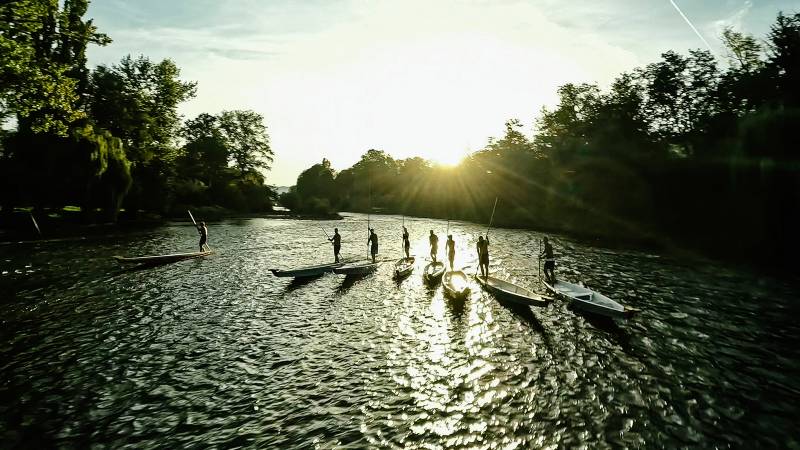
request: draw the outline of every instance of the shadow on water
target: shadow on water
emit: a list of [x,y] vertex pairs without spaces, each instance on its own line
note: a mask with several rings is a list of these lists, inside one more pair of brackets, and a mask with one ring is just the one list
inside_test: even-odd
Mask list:
[[407,275],[396,276],[398,275],[393,275],[392,279],[394,282],[395,286],[399,288],[403,283],[406,279],[408,279],[410,274],[405,274]]
[[445,302],[451,313],[453,317],[459,319],[464,316],[466,303],[466,299],[463,298],[459,299],[452,298],[448,296],[444,296]]
[[286,285],[284,289],[284,293],[289,293],[301,287],[308,285],[308,284],[321,278],[322,274],[310,277],[306,277],[294,278]]
[[156,261],[143,263],[124,267],[114,273],[115,276],[127,273],[133,273],[147,270],[179,263],[187,263],[191,261],[196,264],[201,263],[205,259],[209,257],[207,255],[206,258],[199,257],[162,261]]
[[430,298],[432,298],[436,293],[439,286],[435,283],[430,283],[423,280],[423,284],[426,295]]
[[550,349],[551,345],[549,335],[544,327],[533,313],[531,307],[511,302],[503,301],[498,301],[502,306],[509,310],[512,314],[526,323],[535,331],[542,336],[546,348]]
[[336,295],[341,296],[345,294],[359,281],[365,278],[367,275],[346,275],[339,287],[336,290]]
[[121,268],[120,270],[115,273],[115,275],[122,275],[128,273],[133,273],[147,270],[176,263],[182,261],[171,261],[167,262],[153,263],[140,264],[130,267]]
[[612,342],[620,346],[625,353],[633,356],[632,349],[630,345],[631,336],[629,332],[621,327],[619,325],[615,319],[608,317],[595,314],[581,310],[570,305],[569,309],[581,317],[596,329],[607,334]]
[[431,289],[435,290],[438,286],[442,284],[442,277],[440,277],[432,279],[426,279],[423,275],[423,284],[429,289]]

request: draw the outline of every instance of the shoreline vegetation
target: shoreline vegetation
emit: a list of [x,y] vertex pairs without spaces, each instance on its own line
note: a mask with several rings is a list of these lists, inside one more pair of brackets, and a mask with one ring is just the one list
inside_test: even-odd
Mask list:
[[[100,235],[112,231],[126,231],[161,226],[170,222],[192,222],[184,209],[182,214],[177,213],[163,216],[150,213],[141,213],[130,219],[126,218],[133,216],[124,215],[115,222],[86,222],[83,213],[77,207],[70,207],[55,211],[47,211],[39,215],[32,216],[30,208],[17,210],[0,224],[0,244],[56,240],[66,238],[84,238],[88,235]],[[335,213],[322,215],[300,214],[289,211],[274,210],[260,213],[243,213],[216,207],[218,208],[190,208],[197,219],[212,222],[231,219],[245,219],[258,218],[302,220],[342,220],[342,215]]]
[[197,83],[182,79],[180,69],[172,60],[154,61],[143,55],[122,57],[117,64],[87,68],[86,50],[89,45],[105,46],[112,40],[85,17],[89,1],[50,2],[19,0],[0,5],[0,121],[13,129],[0,129],[0,229],[13,233],[34,230],[24,209],[30,208],[46,230],[114,223],[125,224],[158,223],[168,217],[182,217],[188,208],[207,220],[229,216],[249,217],[273,213],[276,201],[300,217],[336,217],[338,211],[371,212],[486,223],[494,198],[500,198],[494,225],[592,237],[609,242],[643,242],[668,250],[689,249],[716,256],[780,267],[793,261],[800,248],[800,168],[797,140],[800,114],[800,13],[778,14],[766,36],[757,38],[729,28],[721,34],[726,53],[717,57],[706,50],[690,50],[686,55],[668,51],[651,64],[620,74],[607,88],[591,83],[569,83],[558,88],[558,104],[530,114],[536,118],[531,136],[517,118],[506,121],[505,133],[452,167],[436,165],[419,157],[399,160],[378,149],[369,149],[354,166],[335,172],[327,158],[302,172],[291,190],[279,195],[266,179],[274,156],[264,118],[253,110],[230,110],[188,118],[178,115],[178,106],[196,96]]
[[[14,227],[0,227],[0,245],[31,244],[46,242],[77,241],[103,237],[118,232],[132,232],[163,226],[169,223],[181,222],[191,226],[191,221],[186,214],[162,217],[150,214],[141,214],[137,220],[121,220],[111,223],[94,223],[88,224],[83,221],[77,207],[68,208],[68,214],[49,212],[44,219],[37,219],[37,223],[41,224],[42,234],[38,234],[30,219],[30,213],[28,209],[16,211]],[[570,232],[554,229],[536,229],[522,226],[506,225],[495,225],[494,228],[500,228],[530,231],[564,236],[601,249],[616,250],[655,251],[662,257],[671,257],[692,261],[704,261],[710,258],[744,265],[756,271],[767,273],[785,273],[796,279],[796,273],[788,272],[786,267],[758,264],[749,259],[732,257],[728,255],[706,252],[700,253],[690,247],[675,245],[664,245],[663,239],[652,236],[633,239],[628,236],[624,239],[600,236],[590,233]],[[213,229],[213,222],[229,220],[261,218],[285,220],[343,220],[349,213],[366,214],[366,212],[348,211],[326,215],[300,214],[289,211],[275,211],[257,214],[243,214],[229,211],[225,214],[204,216],[198,215],[207,211],[194,212],[197,217],[207,221]],[[447,220],[443,217],[427,217],[407,215],[408,219],[422,219]],[[397,214],[384,211],[373,211],[372,216],[388,216]],[[187,248],[194,245],[194,233],[187,236]],[[463,221],[474,224],[482,224],[482,222]]]
[[84,224],[145,220],[148,215],[168,216],[185,209],[183,205],[213,209],[219,207],[238,213],[258,214],[271,211],[276,192],[266,182],[264,173],[270,169],[273,153],[263,116],[251,110],[225,110],[216,114],[203,113],[189,119],[179,116],[177,106],[195,97],[198,83],[182,80],[180,68],[170,59],[154,61],[143,55],[125,56],[116,64],[87,68],[86,50],[89,45],[106,46],[112,38],[98,30],[91,20],[85,18],[89,0],[56,1],[17,0],[0,4],[0,124],[14,124],[14,129],[0,129],[0,223],[10,223],[17,207],[33,207],[38,215],[70,205],[79,206]]

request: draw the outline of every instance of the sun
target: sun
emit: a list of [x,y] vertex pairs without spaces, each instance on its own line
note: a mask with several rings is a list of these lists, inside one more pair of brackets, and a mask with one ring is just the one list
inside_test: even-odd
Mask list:
[[454,167],[459,165],[467,155],[467,152],[462,150],[446,150],[442,149],[433,152],[429,155],[429,159],[439,165],[449,167]]

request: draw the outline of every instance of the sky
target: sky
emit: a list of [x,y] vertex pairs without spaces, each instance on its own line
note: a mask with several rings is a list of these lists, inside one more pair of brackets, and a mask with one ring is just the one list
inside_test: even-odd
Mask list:
[[469,152],[481,149],[491,136],[501,137],[506,119],[518,118],[531,130],[540,108],[555,105],[557,87],[570,82],[597,82],[603,87],[621,73],[657,60],[663,51],[707,48],[724,59],[718,37],[726,25],[762,38],[779,11],[798,12],[797,0],[624,0],[602,1],[526,0],[413,0],[391,1],[341,0],[92,0],[88,15],[114,42],[106,47],[92,47],[88,53],[90,65],[114,64],[126,55],[144,55],[154,60],[170,58],[182,69],[181,78],[198,82],[197,97],[179,106],[184,118],[235,109],[252,109],[265,116],[275,160],[266,182],[279,186],[293,185],[301,171],[327,157],[338,170],[351,166],[370,148],[385,150],[395,158],[419,156],[444,164],[455,164]]

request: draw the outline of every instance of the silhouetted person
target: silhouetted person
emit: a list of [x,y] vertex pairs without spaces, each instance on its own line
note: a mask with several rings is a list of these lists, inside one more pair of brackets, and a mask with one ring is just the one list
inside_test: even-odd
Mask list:
[[488,236],[486,238],[480,235],[476,245],[478,254],[480,271],[483,277],[488,277],[489,273],[489,241]]
[[370,235],[368,239],[368,245],[372,244],[371,245],[371,255],[373,263],[377,262],[376,261],[376,257],[378,253],[378,238],[374,230],[375,229],[370,229]]
[[335,228],[333,237],[328,239],[333,243],[333,249],[336,263],[339,263],[340,259],[341,240],[341,236],[338,232],[338,228]]
[[446,242],[446,250],[448,255],[448,259],[450,264],[451,270],[454,270],[455,244],[452,235],[448,235],[448,238]]
[[552,245],[549,242],[548,238],[544,237],[543,241],[544,247],[540,255],[539,256],[540,258],[545,257],[544,272],[546,280],[551,284],[555,284],[555,277],[554,273],[555,263],[555,259]]
[[200,234],[200,239],[199,244],[200,252],[210,250],[210,248],[207,244],[208,235],[208,231],[205,222],[200,222],[197,226],[198,233]]
[[434,234],[433,230],[430,230],[430,234],[429,239],[431,249],[430,254],[431,257],[434,263],[437,261],[438,245],[438,235]]
[[403,247],[406,259],[410,257],[410,254],[409,256],[410,247],[409,234],[407,229],[404,225],[403,228],[403,236],[402,234],[403,242]]

